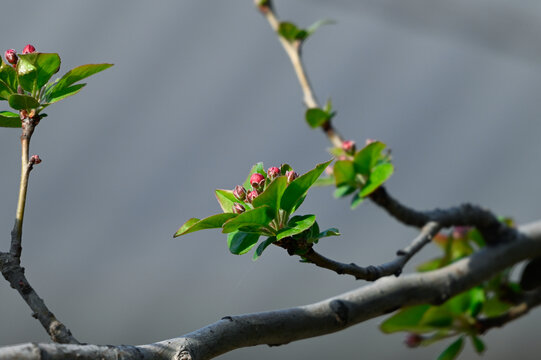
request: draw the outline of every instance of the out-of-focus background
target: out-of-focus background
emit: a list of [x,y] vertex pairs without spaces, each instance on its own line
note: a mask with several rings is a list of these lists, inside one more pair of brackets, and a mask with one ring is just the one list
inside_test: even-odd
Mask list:
[[[243,181],[252,164],[263,160],[266,167],[288,162],[300,173],[329,158],[326,137],[305,125],[301,93],[291,67],[277,39],[250,0],[148,1],[91,1],[52,0],[45,2],[22,0],[2,3],[0,50],[21,49],[30,42],[43,52],[58,52],[62,58],[61,74],[78,64],[112,62],[116,66],[89,79],[81,93],[51,107],[34,136],[30,149],[44,160],[31,174],[23,243],[23,263],[31,283],[53,311],[82,342],[105,344],[142,344],[175,337],[207,325],[227,315],[289,307],[318,301],[365,284],[300,262],[276,248],[271,248],[255,263],[250,256],[229,255],[225,236],[211,229],[173,240],[172,235],[188,217],[203,217],[220,211],[212,190],[232,187]],[[331,97],[338,114],[334,123],[345,136],[362,144],[367,137],[382,140],[392,148],[396,172],[387,185],[390,192],[408,205],[423,209],[471,201],[522,223],[541,218],[539,180],[541,176],[541,2],[530,0],[477,0],[473,1],[391,0],[283,1],[275,1],[280,18],[306,26],[321,18],[332,18],[338,24],[321,28],[304,46],[306,65],[320,101]],[[301,211],[316,214],[321,227],[338,227],[344,235],[318,243],[319,251],[338,260],[366,265],[385,262],[416,235],[368,202],[352,212],[347,200],[333,200],[330,188],[312,189]],[[434,359],[447,344],[412,350],[403,345],[404,334],[384,335],[377,330],[382,317],[335,334],[276,347],[260,346],[223,355],[221,359],[358,359]],[[0,129],[0,224],[2,249],[7,250],[15,210],[19,173],[19,130]],[[486,336],[487,359],[537,358],[540,310]],[[6,282],[0,282],[0,345],[49,340],[25,304]],[[412,263],[429,258],[437,251],[433,247],[425,249]],[[463,359],[478,358],[467,344]]]

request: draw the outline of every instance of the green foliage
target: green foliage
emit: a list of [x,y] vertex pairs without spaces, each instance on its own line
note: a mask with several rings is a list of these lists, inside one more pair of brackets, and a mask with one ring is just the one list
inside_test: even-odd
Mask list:
[[[252,259],[258,259],[265,249],[274,242],[289,238],[309,244],[317,243],[322,238],[340,235],[337,229],[333,228],[320,232],[315,215],[290,216],[297,210],[304,200],[309,189],[317,180],[331,161],[327,161],[293,180],[288,184],[285,173],[293,170],[287,163],[280,167],[280,175],[272,180],[267,177],[262,162],[253,166],[244,184],[245,189],[251,189],[250,178],[253,173],[260,173],[266,179],[264,188],[259,190],[259,194],[252,201],[237,199],[233,191],[220,189],[215,192],[219,204],[224,213],[211,216],[201,220],[196,218],[190,219],[178,229],[174,237],[184,235],[195,231],[212,228],[222,228],[222,232],[228,234],[228,244],[230,251],[234,254],[244,254],[254,247],[261,236],[268,237],[257,248]],[[236,202],[246,209],[239,214],[232,211]]]
[[[427,345],[456,336],[460,337],[442,352],[439,359],[454,359],[458,356],[464,345],[464,338],[469,337],[476,352],[482,354],[485,350],[485,345],[479,337],[478,319],[484,318],[498,317],[507,312],[512,305],[508,300],[515,296],[509,294],[520,292],[520,286],[510,280],[511,269],[507,269],[479,286],[472,288],[453,297],[440,305],[431,305],[425,304],[401,309],[382,323],[380,329],[385,333],[390,333],[403,331],[419,335],[422,340],[420,345]],[[447,234],[437,234],[432,241],[441,248],[444,253],[439,257],[428,261],[418,266],[417,271],[431,271],[439,269],[469,255],[485,246],[485,242],[479,231],[473,228],[463,227],[455,227]],[[508,223],[509,219],[501,219]]]
[[335,23],[331,20],[319,20],[310,26],[306,29],[298,28],[294,23],[288,22],[280,22],[278,29],[278,34],[285,39],[290,42],[300,41],[301,42],[305,40],[317,30],[320,26]]
[[[40,112],[48,106],[79,92],[86,84],[74,84],[78,81],[111,67],[113,64],[91,64],[80,66],[71,70],[55,82],[48,83],[52,76],[59,71],[61,61],[59,55],[55,53],[45,53],[35,52],[27,54],[18,54],[18,61],[15,68],[0,59],[0,100],[8,101],[9,106],[14,110],[23,111],[24,115],[42,118],[47,115]],[[12,116],[12,112],[0,111],[0,127],[21,127],[21,121],[19,117]]]

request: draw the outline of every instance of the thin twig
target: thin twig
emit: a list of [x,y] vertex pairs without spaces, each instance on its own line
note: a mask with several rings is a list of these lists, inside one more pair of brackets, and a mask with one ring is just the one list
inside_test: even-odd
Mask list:
[[407,248],[397,251],[397,256],[393,261],[376,266],[361,267],[353,263],[347,264],[334,261],[316,252],[312,247],[303,257],[311,263],[317,266],[334,271],[338,274],[345,274],[354,276],[357,280],[361,279],[369,281],[374,281],[382,277],[392,275],[399,276],[407,262],[430,241],[437,234],[441,227],[437,222],[429,222],[423,228],[420,233]]
[[[304,67],[301,54],[302,41],[297,41],[291,42],[279,35],[278,33],[280,22],[273,7],[271,2],[269,1],[267,5],[259,6],[260,11],[264,15],[271,27],[277,34],[278,38],[290,60],[297,77],[303,93],[303,102],[308,109],[315,108],[320,108],[314,92]],[[331,120],[327,120],[322,126],[322,129],[334,147],[341,147],[342,145],[343,139],[333,126]]]

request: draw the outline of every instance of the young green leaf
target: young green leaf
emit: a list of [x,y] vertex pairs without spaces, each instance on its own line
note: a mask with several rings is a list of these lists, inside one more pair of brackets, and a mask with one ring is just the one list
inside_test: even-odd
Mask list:
[[9,98],[8,102],[10,106],[14,109],[19,110],[29,110],[37,108],[40,105],[38,101],[34,98],[28,95],[20,94],[12,94]]
[[240,255],[245,253],[249,251],[257,242],[260,236],[259,234],[250,233],[246,233],[238,231],[229,234],[227,239],[228,247],[231,253],[236,255]]
[[349,160],[339,160],[334,163],[333,172],[334,176],[336,185],[338,187],[345,184],[355,186],[356,182],[356,176],[353,161]]
[[86,87],[86,83],[82,83],[84,84],[77,84],[60,90],[53,93],[45,94],[44,98],[44,102],[50,104],[55,103],[68,97],[77,94],[85,85]]
[[287,187],[283,194],[281,201],[280,208],[284,209],[286,212],[290,212],[297,205],[299,200],[303,197],[308,190],[319,177],[325,169],[332,161],[332,160],[327,161],[327,162],[316,165],[316,167],[303,175],[292,181]]
[[269,237],[264,241],[257,247],[252,259],[255,261],[256,260],[260,257],[265,249],[271,244],[275,241],[276,241],[276,237]]
[[252,227],[256,226],[261,227],[266,227],[273,218],[271,209],[267,206],[264,206],[249,210],[248,210],[229,220],[224,223],[222,233],[229,233],[234,232],[238,230],[243,227]]
[[347,185],[342,185],[336,188],[333,195],[336,198],[344,197],[356,191],[357,189],[356,187],[352,186],[345,184]]
[[335,178],[332,176],[329,176],[325,177],[321,177],[317,179],[313,186],[318,187],[328,186],[336,184],[335,183]]
[[394,170],[394,166],[390,163],[384,163],[375,167],[370,174],[367,182],[365,186],[363,186],[359,195],[362,197],[365,197],[369,195],[373,192],[386,181],[387,181],[389,177],[393,174]]
[[9,88],[9,86],[2,81],[1,79],[0,82],[0,100],[8,100],[9,96],[13,93]]
[[49,80],[60,68],[60,58],[58,54],[54,53],[45,53],[35,52],[33,53],[19,55],[19,59],[17,63],[17,71],[19,83],[24,90],[32,92],[42,88]]
[[370,175],[372,169],[382,157],[381,152],[385,149],[386,145],[379,141],[375,141],[365,146],[364,148],[357,152],[354,158],[355,170],[356,172],[366,176]]
[[299,37],[301,30],[294,24],[290,22],[281,22],[279,25],[278,30],[278,34],[284,38],[285,39],[291,42],[299,39]]
[[215,191],[215,195],[219,203],[222,210],[226,213],[232,213],[233,211],[233,207],[234,203],[240,203],[241,205],[245,205],[243,201],[240,201],[234,197],[232,190],[228,190],[218,189],[216,190]]
[[334,24],[336,22],[330,19],[323,19],[318,21],[317,21],[307,28],[306,30],[308,34],[308,35],[312,35],[315,31],[321,27],[321,26],[326,25]]
[[0,127],[16,128],[20,128],[21,126],[21,122],[20,117],[18,114],[7,111],[0,111]]
[[218,228],[222,227],[225,222],[239,215],[232,213],[223,213],[210,216],[201,220],[197,218],[193,218],[189,219],[186,223],[181,226],[175,234],[174,237],[176,237],[200,230],[214,228]]
[[315,220],[315,215],[305,215],[303,216],[295,216],[290,219],[286,227],[277,232],[276,240],[280,240],[284,238],[298,234],[299,234],[308,229],[314,224]]
[[350,207],[353,210],[359,206],[364,200],[364,198],[360,196],[360,192],[358,192],[353,196]]
[[60,92],[65,89],[69,87],[73,84],[79,81],[104,70],[110,68],[114,64],[103,63],[101,64],[88,64],[77,67],[69,71],[59,79],[52,84],[46,89],[46,93],[50,94],[49,98],[53,98],[57,97],[56,93]]
[[475,350],[478,354],[482,354],[485,351],[486,347],[483,341],[478,337],[474,335],[471,335],[470,338]]
[[464,339],[465,338],[461,337],[459,339],[454,342],[441,353],[437,360],[452,360],[456,359],[462,350],[463,346]]
[[311,108],[306,111],[306,112],[305,116],[306,120],[310,127],[315,128],[319,127],[332,118],[333,114],[327,112],[319,108]]
[[[10,94],[17,92],[18,82],[16,70],[10,65],[5,63],[0,59],[0,80],[8,89]],[[5,98],[6,100],[9,96]]]
[[402,309],[392,316],[384,321],[380,326],[380,330],[385,333],[391,333],[401,331],[409,331],[424,332],[433,330],[433,328],[420,324],[424,314],[428,311],[431,306],[425,304]]
[[280,207],[280,201],[285,190],[287,186],[287,178],[284,176],[279,176],[273,180],[263,192],[253,200],[252,204],[255,208],[267,205],[271,210],[273,219],[276,216],[277,212]]
[[317,237],[319,239],[326,237],[335,236],[340,236],[339,230],[336,228],[329,228],[318,234]]

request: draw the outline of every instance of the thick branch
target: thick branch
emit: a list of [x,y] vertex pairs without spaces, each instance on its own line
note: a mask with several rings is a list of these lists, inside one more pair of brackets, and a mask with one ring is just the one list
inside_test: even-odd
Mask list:
[[442,269],[395,278],[391,277],[382,278],[374,283],[335,297],[314,304],[288,309],[236,316],[230,316],[184,336],[152,344],[133,347],[98,346],[94,345],[27,344],[0,348],[0,360],[16,358],[27,359],[72,359],[78,355],[80,359],[89,359],[99,357],[103,359],[116,359],[121,356],[125,359],[175,359],[192,360],[209,359],[238,348],[264,344],[277,345],[339,331],[366,320],[392,312],[402,307],[426,303],[440,304],[455,295],[479,284],[512,265],[526,259],[541,256],[541,221],[520,228],[522,235],[517,240],[485,248],[469,257],[456,262]]

